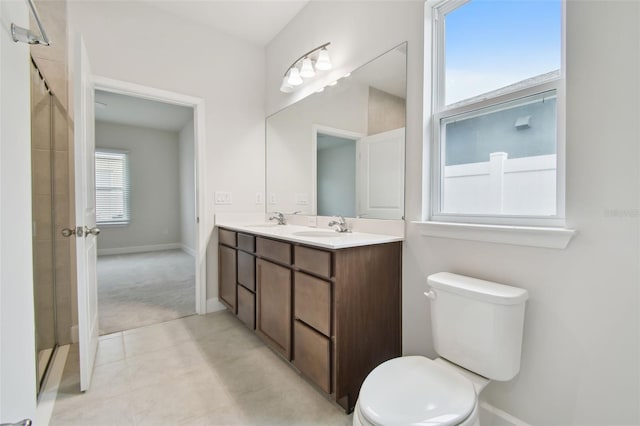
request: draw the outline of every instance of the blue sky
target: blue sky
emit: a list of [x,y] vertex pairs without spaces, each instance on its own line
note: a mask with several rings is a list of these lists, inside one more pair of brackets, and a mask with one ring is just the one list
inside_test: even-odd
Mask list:
[[473,0],[446,15],[446,46],[447,104],[492,90],[538,75],[560,68],[561,22],[561,0]]

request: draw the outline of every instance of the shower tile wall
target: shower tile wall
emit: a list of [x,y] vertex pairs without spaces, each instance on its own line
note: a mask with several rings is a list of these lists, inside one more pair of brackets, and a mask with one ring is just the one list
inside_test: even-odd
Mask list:
[[[54,191],[50,207],[43,203],[43,207],[53,208],[53,225],[55,265],[46,265],[44,261],[35,265],[35,274],[45,274],[48,268],[54,268],[56,288],[57,330],[59,344],[66,344],[72,342],[71,327],[77,324],[75,265],[75,239],[62,237],[61,230],[66,227],[73,227],[75,222],[73,203],[73,141],[72,130],[73,122],[69,108],[68,54],[67,47],[67,12],[66,1],[35,1],[44,25],[52,41],[51,46],[31,46],[31,54],[55,95],[52,101],[53,117],[52,122],[52,152],[53,176],[46,172],[48,166],[43,164],[50,159],[42,152],[34,152],[33,163],[34,176],[38,179],[47,180],[51,189],[52,177]],[[45,203],[44,198],[33,201]],[[34,212],[42,210],[34,205]],[[33,21],[30,28],[37,28]],[[33,151],[41,151],[41,146]],[[42,220],[46,219],[43,211]]]

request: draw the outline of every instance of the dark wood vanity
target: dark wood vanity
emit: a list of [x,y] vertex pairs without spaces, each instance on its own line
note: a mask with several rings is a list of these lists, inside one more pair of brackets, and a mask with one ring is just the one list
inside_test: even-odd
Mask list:
[[370,371],[384,361],[401,355],[401,242],[394,242],[336,249],[328,249],[219,227],[219,298],[234,314],[276,352],[289,362],[310,381],[348,412],[354,408],[362,382]]

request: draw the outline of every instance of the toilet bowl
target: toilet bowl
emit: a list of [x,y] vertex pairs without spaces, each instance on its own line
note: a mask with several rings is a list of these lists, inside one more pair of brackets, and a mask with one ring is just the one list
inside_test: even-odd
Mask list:
[[353,426],[423,426],[450,425],[479,426],[478,413],[478,395],[490,380],[507,381],[516,376],[520,368],[525,303],[529,293],[523,289],[445,272],[428,276],[429,291],[425,292],[431,303],[431,320],[434,348],[440,358],[434,360],[421,356],[408,356],[388,360],[371,371],[362,384],[353,417]]
[[353,426],[447,425],[478,426],[478,395],[490,380],[481,377],[460,368],[442,359],[431,360],[421,356],[407,356],[390,360],[377,367],[364,381],[354,411]]

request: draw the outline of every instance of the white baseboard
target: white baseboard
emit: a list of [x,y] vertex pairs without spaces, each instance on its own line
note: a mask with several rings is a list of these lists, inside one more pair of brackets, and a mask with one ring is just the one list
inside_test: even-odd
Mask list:
[[170,243],[166,244],[149,245],[141,246],[135,246],[118,248],[100,249],[97,250],[97,256],[110,255],[125,254],[145,252],[158,251],[177,249],[181,249],[183,248],[182,244],[178,243]]
[[73,343],[78,343],[79,341],[79,334],[78,325],[72,325],[70,331],[71,335],[70,335],[72,344]]
[[226,309],[226,306],[221,303],[218,298],[210,298],[212,299],[207,299],[206,308],[206,312],[209,313],[220,311]]
[[183,244],[181,244],[180,247],[181,250],[190,255],[193,257],[195,257],[196,253],[194,249]]
[[482,426],[530,426],[529,424],[486,402],[480,401],[479,408],[480,422]]

